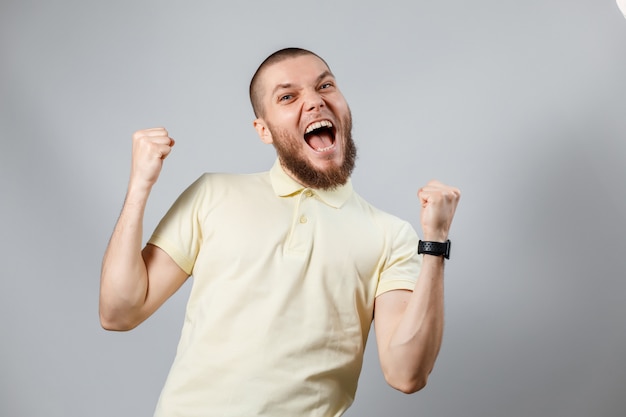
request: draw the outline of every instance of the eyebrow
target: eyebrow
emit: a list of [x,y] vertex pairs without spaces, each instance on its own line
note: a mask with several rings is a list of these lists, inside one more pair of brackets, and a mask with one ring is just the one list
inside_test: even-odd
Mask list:
[[[279,84],[273,89],[272,94],[273,97],[276,93],[276,92],[282,89],[288,89],[293,87],[294,85],[291,83],[281,83],[283,84]],[[317,78],[315,82],[316,84],[320,82],[324,79],[330,76],[330,77],[334,78],[334,76],[330,70],[326,70],[320,74]]]

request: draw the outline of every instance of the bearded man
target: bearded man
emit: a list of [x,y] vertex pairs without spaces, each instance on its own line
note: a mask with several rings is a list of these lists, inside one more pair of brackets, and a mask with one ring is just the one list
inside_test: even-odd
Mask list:
[[100,322],[106,330],[130,330],[145,320],[192,275],[194,279],[176,357],[157,405],[155,417],[244,416],[341,416],[354,400],[369,328],[373,320],[382,371],[389,385],[408,394],[424,387],[440,348],[443,330],[443,260],[449,256],[448,234],[461,192],[434,180],[419,190],[423,242],[409,223],[375,208],[354,192],[350,180],[356,157],[350,110],[327,63],[314,53],[298,48],[287,48],[270,55],[259,67],[250,83],[250,97],[255,115],[254,127],[262,142],[274,145],[278,157],[270,171],[256,174],[204,174],[181,194],[142,249],[142,225],[147,199],[175,142],[164,128],[144,129],[133,134],[132,167],[126,200],[103,259],[100,298]]

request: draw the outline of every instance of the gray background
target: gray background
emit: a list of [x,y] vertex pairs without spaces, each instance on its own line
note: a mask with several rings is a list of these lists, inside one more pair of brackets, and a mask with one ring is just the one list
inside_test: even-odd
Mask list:
[[294,45],[312,49],[327,58],[354,113],[355,137],[361,151],[353,181],[362,195],[381,208],[411,221],[419,231],[417,188],[433,177],[461,187],[463,194],[451,236],[454,244],[446,275],[447,324],[442,352],[426,389],[408,397],[384,385],[371,337],[357,397],[348,416],[626,416],[626,251],[623,216],[626,211],[626,23],[613,0],[337,1],[140,1],[2,0],[0,7],[0,227],[0,416],[150,416],[173,357],[183,318],[188,284],[140,328],[128,333],[107,333],[99,327],[97,310],[100,261],[123,200],[129,170],[131,133],[144,127],[165,126],[178,141],[151,198],[146,216],[146,237],[179,192],[204,171],[251,172],[268,169],[274,159],[273,149],[260,143],[252,127],[252,114],[247,98],[247,83],[258,63],[277,48]]

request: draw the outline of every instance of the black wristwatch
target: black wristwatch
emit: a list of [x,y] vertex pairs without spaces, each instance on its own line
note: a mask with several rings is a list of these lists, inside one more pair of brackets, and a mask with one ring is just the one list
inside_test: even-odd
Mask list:
[[449,259],[450,255],[450,249],[451,243],[449,239],[445,242],[439,242],[425,241],[419,240],[417,250],[418,254],[425,254],[439,256],[444,256],[444,258]]

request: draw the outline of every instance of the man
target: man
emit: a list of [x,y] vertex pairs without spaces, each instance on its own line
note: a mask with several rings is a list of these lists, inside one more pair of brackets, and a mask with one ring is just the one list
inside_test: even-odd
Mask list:
[[303,49],[289,48],[274,53],[261,64],[250,85],[250,95],[255,115],[254,127],[263,142],[276,146],[277,161],[269,172],[248,175],[204,174],[179,197],[142,250],[143,214],[148,196],[174,143],[164,128],[141,130],[133,135],[132,169],[125,203],[104,257],[101,279],[100,312],[102,327],[113,330],[130,330],[148,317],[192,275],[194,279],[177,354],[157,407],[155,416],[340,416],[353,401],[370,324],[374,321],[381,366],[388,384],[408,394],[424,387],[441,345],[443,326],[443,255],[449,254],[448,233],[460,195],[458,189],[433,181],[418,191],[424,242],[420,242],[409,223],[373,208],[352,190],[350,178],[357,152],[351,137],[351,112],[328,65],[319,56]]

